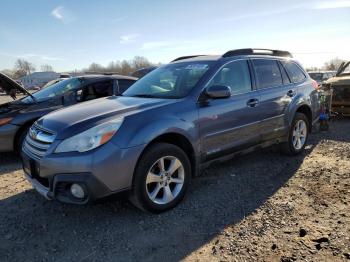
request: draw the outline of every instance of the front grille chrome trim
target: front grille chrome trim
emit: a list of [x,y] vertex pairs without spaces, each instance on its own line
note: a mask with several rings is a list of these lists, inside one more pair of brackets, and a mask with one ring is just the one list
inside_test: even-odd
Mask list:
[[51,145],[54,141],[56,137],[55,133],[36,124],[34,124],[29,130],[28,134],[27,135],[23,144],[23,150],[32,154],[38,158],[40,159],[40,158],[44,157]]

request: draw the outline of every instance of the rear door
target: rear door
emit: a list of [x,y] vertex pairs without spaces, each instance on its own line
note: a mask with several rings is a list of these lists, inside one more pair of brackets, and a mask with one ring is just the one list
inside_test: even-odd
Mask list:
[[260,119],[259,98],[258,91],[254,90],[252,83],[252,79],[249,65],[247,60],[237,60],[224,65],[215,75],[206,86],[219,85],[225,85],[231,87],[232,93],[231,98],[205,100],[199,103],[199,121],[201,141],[202,156],[203,160],[208,160],[213,159],[222,155],[237,151],[258,143],[260,138],[259,133],[260,132],[258,123]]
[[261,129],[262,141],[266,141],[275,138],[283,136],[286,131],[286,125],[284,119],[285,113],[294,96],[296,96],[297,90],[291,82],[286,72],[277,59],[261,58],[251,59],[254,70],[254,74],[256,79],[257,87],[260,97],[260,105],[259,112],[261,115],[262,121],[260,125]]

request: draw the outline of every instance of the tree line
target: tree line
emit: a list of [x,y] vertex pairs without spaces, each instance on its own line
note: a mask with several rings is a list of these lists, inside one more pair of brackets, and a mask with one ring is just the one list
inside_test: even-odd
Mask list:
[[[139,69],[145,68],[158,65],[151,62],[146,58],[142,56],[136,56],[130,60],[119,60],[110,62],[106,67],[102,65],[94,62],[87,67],[79,70],[75,70],[71,72],[66,72],[74,75],[89,73],[111,73],[125,75],[129,75],[135,71]],[[1,71],[9,76],[14,79],[18,79],[22,77],[30,74],[36,71],[36,68],[34,64],[24,59],[17,59],[14,65],[13,69],[6,69]],[[321,68],[313,67],[307,68],[307,71],[329,70],[336,71],[340,65],[340,64],[345,61],[337,57],[325,62]],[[40,71],[54,71],[53,67],[48,64],[44,64],[40,66]]]
[[[130,60],[112,61],[106,66],[93,62],[88,67],[77,70],[71,71],[66,73],[70,73],[73,75],[88,73],[111,73],[125,75],[129,75],[137,70],[157,65],[153,63],[146,58],[142,56],[136,56]],[[30,74],[37,71],[34,64],[24,59],[16,59],[13,69],[7,69],[0,71],[14,79],[18,79],[22,77]],[[44,72],[49,71],[54,71],[53,67],[49,64],[45,64],[40,66],[40,71]]]

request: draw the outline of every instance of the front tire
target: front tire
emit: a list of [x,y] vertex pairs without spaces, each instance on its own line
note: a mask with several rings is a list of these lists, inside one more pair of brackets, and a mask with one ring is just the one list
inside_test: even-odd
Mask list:
[[298,113],[297,111],[294,118],[288,135],[287,142],[286,142],[281,145],[283,153],[289,155],[296,155],[301,153],[304,149],[305,148],[309,133],[310,129],[310,124],[308,118],[302,113]]
[[130,201],[137,207],[145,211],[155,213],[159,213],[174,208],[184,197],[191,179],[191,166],[188,158],[184,151],[175,145],[163,143],[156,143],[146,150],[139,161],[134,174],[133,187],[131,194]]

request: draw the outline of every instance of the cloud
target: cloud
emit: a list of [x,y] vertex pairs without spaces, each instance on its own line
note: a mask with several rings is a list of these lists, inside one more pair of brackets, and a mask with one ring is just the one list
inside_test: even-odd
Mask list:
[[317,4],[314,8],[315,9],[335,9],[346,8],[350,8],[350,1],[331,1],[329,2],[322,2]]
[[118,18],[114,18],[110,19],[110,21],[115,23],[118,22],[122,21],[126,19],[126,17],[116,17]]
[[66,24],[70,23],[76,20],[75,16],[73,13],[62,6],[59,6],[52,10],[51,15],[58,20],[59,20]]
[[48,61],[64,61],[64,59],[59,57],[56,57],[44,54],[27,53],[25,54],[13,54],[4,52],[0,52],[0,55],[16,58],[29,59],[38,59]]
[[126,44],[130,43],[135,42],[135,40],[141,35],[137,34],[127,34],[129,35],[124,35],[120,37],[120,44]]
[[49,56],[51,55],[39,54],[29,53],[27,54],[19,55],[15,55],[15,57],[20,58],[28,59],[32,58],[36,58],[47,61],[63,61],[64,59],[59,57]]
[[289,8],[291,9],[284,9],[267,11],[263,11],[255,13],[249,13],[228,18],[219,19],[219,21],[224,22],[228,22],[237,21],[241,20],[254,18],[267,16],[279,14],[285,13],[289,11],[294,8]]
[[159,48],[168,47],[174,44],[171,43],[173,42],[167,41],[155,41],[151,42],[147,42],[143,43],[142,48],[141,46],[141,50],[146,50],[155,49]]
[[298,10],[320,10],[333,9],[350,8],[350,2],[349,0],[345,1],[340,1],[332,0],[334,1],[327,2],[321,1],[317,2],[296,4],[284,7],[284,8],[279,9],[256,12],[249,13],[232,17],[224,18],[217,20],[220,22],[229,22],[241,20],[249,19],[274,15],[282,14]]

